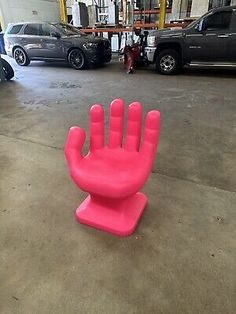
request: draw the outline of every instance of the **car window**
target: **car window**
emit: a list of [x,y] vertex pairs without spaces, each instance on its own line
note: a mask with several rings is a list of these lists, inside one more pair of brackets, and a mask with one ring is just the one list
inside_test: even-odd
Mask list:
[[39,24],[30,24],[26,25],[26,26],[24,30],[24,34],[27,35],[39,35]]
[[51,36],[51,33],[57,31],[55,27],[49,24],[41,24],[40,27],[39,34],[42,36]]
[[81,35],[87,36],[85,35],[87,34],[85,34],[73,26],[65,23],[56,23],[55,26],[60,32],[61,33],[66,36]]
[[19,25],[15,25],[10,29],[9,34],[18,34],[20,31],[23,25],[24,24],[17,24]]
[[225,29],[229,29],[230,25],[232,12],[230,11],[227,11],[223,12],[219,12],[211,15],[206,18],[203,23],[204,30],[216,30]]

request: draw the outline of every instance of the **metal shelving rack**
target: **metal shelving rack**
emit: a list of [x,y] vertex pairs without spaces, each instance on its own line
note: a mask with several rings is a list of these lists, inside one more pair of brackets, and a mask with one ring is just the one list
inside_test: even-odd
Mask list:
[[[138,10],[134,9],[135,0],[131,0],[131,5],[132,11],[131,9],[132,18],[130,18],[131,23],[127,23],[127,18],[125,22],[123,18],[124,12],[128,13],[127,8],[123,7],[123,11],[120,12],[120,17],[124,22],[119,24],[111,27],[104,25],[102,27],[98,26],[83,29],[81,30],[87,33],[101,33],[106,32],[110,33],[131,32],[136,28],[149,29],[156,29],[166,27],[181,27],[185,25],[182,23],[174,23],[176,24],[165,23],[165,13],[171,13],[171,8],[166,8],[166,0],[160,0],[160,4],[161,4],[160,8],[156,9],[145,8],[145,0],[144,3],[143,10]],[[99,16],[105,16],[106,12],[105,0],[93,0],[93,3],[97,5],[99,12]],[[61,17],[62,21],[67,21],[66,10],[66,0],[59,0],[60,5]],[[154,14],[159,14],[159,22],[146,23],[145,20],[147,15],[151,15]],[[143,14],[143,21],[137,22],[134,21],[134,16],[141,15]],[[123,3],[127,3],[127,1],[123,0]]]

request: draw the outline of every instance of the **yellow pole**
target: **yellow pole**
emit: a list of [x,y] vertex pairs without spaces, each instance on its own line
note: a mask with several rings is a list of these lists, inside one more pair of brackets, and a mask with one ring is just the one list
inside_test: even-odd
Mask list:
[[59,0],[60,12],[61,22],[68,23],[67,11],[66,4],[66,0]]
[[158,29],[163,29],[165,27],[165,23],[166,9],[166,4],[167,0],[160,0],[160,8],[159,21],[159,25]]

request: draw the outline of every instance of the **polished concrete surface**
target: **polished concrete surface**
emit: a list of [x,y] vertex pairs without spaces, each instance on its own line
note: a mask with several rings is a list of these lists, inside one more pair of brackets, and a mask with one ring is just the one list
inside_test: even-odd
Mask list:
[[[236,70],[191,69],[183,71],[180,75],[169,77],[157,75],[152,68],[140,69],[133,75],[126,75],[118,61],[101,68],[84,71],[75,71],[64,65],[39,62],[24,68],[19,67],[12,61],[17,75],[13,81],[0,84],[0,288],[0,314],[19,313],[26,314],[41,313],[71,314],[75,313],[124,314],[135,313],[146,314],[223,313],[234,314],[236,307],[236,123]],[[155,108],[161,110],[162,122],[159,148],[152,174],[144,189],[148,197],[149,202],[135,234],[127,238],[119,238],[79,224],[74,220],[74,210],[87,195],[75,187],[69,176],[63,152],[63,148],[69,126],[78,124],[88,130],[88,111],[91,104],[102,103],[107,113],[109,103],[116,97],[122,97],[128,104],[135,100],[142,101],[145,112]]]

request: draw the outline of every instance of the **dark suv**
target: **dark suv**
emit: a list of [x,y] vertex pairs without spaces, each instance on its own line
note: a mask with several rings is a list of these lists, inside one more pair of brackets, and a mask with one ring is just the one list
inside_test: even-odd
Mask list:
[[5,48],[8,55],[14,58],[19,65],[24,66],[28,65],[31,60],[60,61],[67,61],[74,69],[81,69],[85,67],[89,64],[100,64],[110,62],[111,58],[111,51],[110,42],[106,39],[99,37],[89,36],[83,33],[71,25],[63,23],[48,23],[24,23],[10,24],[7,29],[4,37],[5,43]]
[[209,63],[231,65],[236,63],[236,6],[230,6],[212,10],[208,12],[200,18],[193,22],[187,27],[183,29],[177,29],[173,30],[167,29],[150,32],[150,33],[147,39],[147,46],[145,49],[148,61],[155,64],[157,71],[163,74],[172,74],[177,72],[183,65],[190,64],[195,62],[209,65]]

